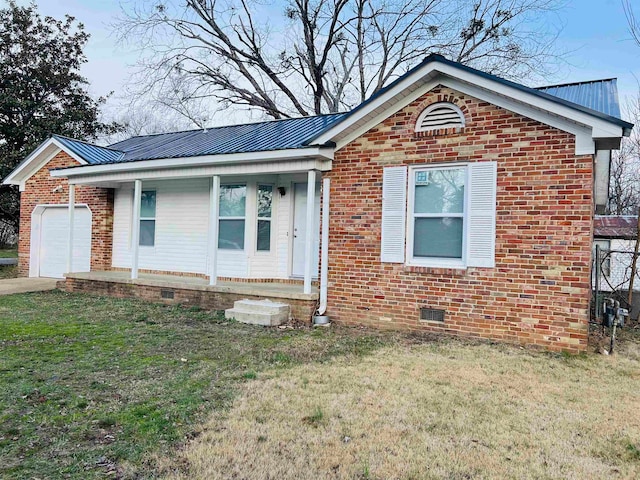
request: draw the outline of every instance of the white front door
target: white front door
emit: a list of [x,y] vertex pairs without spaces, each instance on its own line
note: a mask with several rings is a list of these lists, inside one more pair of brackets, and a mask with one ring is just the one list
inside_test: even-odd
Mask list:
[[[296,183],[294,186],[294,221],[293,228],[294,232],[293,245],[293,251],[292,276],[300,277],[304,276],[305,254],[306,228],[307,183]],[[312,275],[316,279],[319,260],[320,228],[320,184],[316,184],[315,199],[314,234],[314,243],[312,253],[314,260]]]
[[[38,276],[43,277],[62,278],[67,269],[67,255],[68,231],[69,225],[68,208],[62,207],[46,207],[42,213],[40,226],[39,259],[39,269]],[[73,268],[74,272],[88,272],[90,268],[91,236],[91,214],[88,208],[77,206],[74,212],[74,233]]]

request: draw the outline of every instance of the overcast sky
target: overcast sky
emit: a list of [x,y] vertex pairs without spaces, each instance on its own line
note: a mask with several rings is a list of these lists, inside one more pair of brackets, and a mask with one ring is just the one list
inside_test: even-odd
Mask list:
[[[640,47],[636,46],[631,39],[620,0],[566,0],[566,7],[559,15],[565,26],[558,39],[558,49],[571,52],[567,58],[568,63],[556,77],[547,79],[549,84],[617,77],[621,103],[637,93],[640,79]],[[83,68],[83,73],[91,83],[91,93],[97,96],[113,91],[122,92],[131,72],[131,65],[136,61],[136,55],[123,49],[117,45],[110,26],[120,11],[120,0],[35,0],[41,13],[61,19],[65,12],[74,16],[84,24],[91,37],[85,50],[88,61]],[[27,4],[29,0],[18,0],[19,4]],[[118,100],[114,99],[111,106],[115,108]]]

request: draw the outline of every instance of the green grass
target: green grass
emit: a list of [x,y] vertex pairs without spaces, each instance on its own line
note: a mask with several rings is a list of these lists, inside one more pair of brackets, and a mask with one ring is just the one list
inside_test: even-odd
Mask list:
[[11,248],[13,249],[0,249],[0,258],[16,258],[18,257],[18,253],[16,248]]
[[0,280],[2,279],[6,279],[13,278],[17,277],[17,266],[11,265],[13,266],[0,266]]
[[391,336],[364,330],[347,329],[285,330],[260,328],[227,321],[218,314],[191,308],[158,305],[135,301],[56,292],[1,297],[0,306],[0,478],[140,478],[154,478],[156,466],[151,459],[170,454],[187,439],[197,434],[201,422],[212,413],[229,407],[241,383],[256,380],[264,370],[283,369],[311,362],[320,362],[342,355],[365,355],[392,341]]

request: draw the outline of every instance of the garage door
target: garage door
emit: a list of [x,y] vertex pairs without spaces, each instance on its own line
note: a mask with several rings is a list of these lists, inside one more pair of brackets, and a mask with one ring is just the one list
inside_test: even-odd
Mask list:
[[[39,276],[44,277],[62,278],[67,271],[68,214],[68,208],[62,207],[48,207],[42,212],[40,231],[39,262]],[[74,233],[73,268],[74,272],[86,272],[90,270],[91,233],[91,215],[89,209],[85,207],[76,207],[74,214]]]

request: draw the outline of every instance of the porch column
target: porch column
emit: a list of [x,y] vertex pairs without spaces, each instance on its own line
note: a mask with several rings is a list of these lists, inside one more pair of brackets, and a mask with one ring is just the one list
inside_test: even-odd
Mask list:
[[68,237],[67,265],[66,269],[67,273],[73,273],[73,255],[74,233],[75,200],[75,184],[69,184],[69,192],[68,221],[69,226]]
[[313,259],[315,227],[314,229],[315,195],[316,174],[315,170],[308,171],[307,188],[306,223],[305,254],[304,277],[304,294],[311,294],[311,287],[313,264],[317,265],[317,258]]
[[220,176],[216,175],[212,177],[210,192],[210,216],[209,220],[210,224],[209,233],[209,284],[214,287],[217,283],[217,259],[218,249],[219,227],[219,209],[220,187]]
[[140,230],[140,214],[141,206],[142,184],[142,180],[135,180],[134,187],[133,215],[132,224],[132,246],[131,275],[131,279],[138,279],[139,246]]

